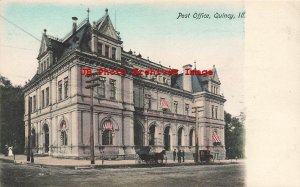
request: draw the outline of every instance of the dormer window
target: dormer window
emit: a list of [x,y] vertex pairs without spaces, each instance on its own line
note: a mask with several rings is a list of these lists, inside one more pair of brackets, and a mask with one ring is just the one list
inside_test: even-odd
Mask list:
[[42,61],[40,65],[41,69],[41,72],[43,72],[43,63]]
[[103,44],[99,42],[98,41],[97,47],[97,51],[99,55],[102,55],[102,48]]
[[43,68],[45,72],[46,68],[46,62],[43,63],[44,67],[45,68]]
[[109,46],[107,45],[105,45],[105,57],[109,57]]
[[116,48],[112,47],[112,59],[114,59],[115,61],[116,57]]

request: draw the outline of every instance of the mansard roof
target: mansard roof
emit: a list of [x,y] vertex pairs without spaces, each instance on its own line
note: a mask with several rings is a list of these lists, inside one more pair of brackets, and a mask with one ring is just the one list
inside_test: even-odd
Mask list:
[[[77,27],[76,31],[71,30],[63,39],[56,38],[52,36],[46,34],[46,29],[43,35],[38,56],[38,59],[42,58],[48,51],[52,51],[54,56],[55,61],[58,61],[62,57],[66,55],[70,52],[75,49],[79,49],[87,52],[91,52],[91,46],[90,42],[92,33],[92,28],[89,22],[88,18],[79,23]],[[121,41],[119,34],[115,29],[108,14],[107,8],[105,15],[101,18],[94,24],[93,29],[97,30],[100,33],[106,36],[115,40]]]
[[179,89],[183,89],[183,74],[180,74],[176,75],[172,75],[171,78],[171,87],[173,87]]
[[53,57],[56,61],[67,54],[71,51],[76,48],[86,51],[91,51],[91,49],[88,43],[91,38],[91,32],[90,25],[88,21],[88,19],[86,19],[78,25],[76,31],[74,32],[72,31],[66,35],[63,39],[56,38],[50,35],[47,35],[45,31],[44,34],[43,34],[39,52],[38,59],[42,58],[48,51],[52,51],[53,53]]
[[[220,83],[215,66],[214,65],[212,70],[214,74],[206,76],[198,75],[188,75],[186,76],[191,76],[192,90],[193,93],[197,92],[206,91],[208,90],[208,81],[210,80]],[[179,89],[183,89],[183,73],[180,74],[171,76],[171,87],[173,87]]]

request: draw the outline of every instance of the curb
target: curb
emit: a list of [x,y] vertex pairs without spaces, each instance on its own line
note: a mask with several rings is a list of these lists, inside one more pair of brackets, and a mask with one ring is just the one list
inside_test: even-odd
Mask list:
[[176,163],[156,164],[126,164],[106,165],[56,165],[42,164],[36,163],[38,164],[32,163],[22,163],[14,162],[14,160],[7,159],[3,158],[0,158],[0,160],[1,160],[8,163],[13,163],[16,165],[28,165],[41,168],[53,168],[60,169],[58,168],[73,169],[77,170],[96,169],[119,169],[138,168],[145,168],[164,167],[171,167],[190,166],[200,166],[219,165],[227,165],[240,164],[244,164],[235,162],[231,163],[216,163],[218,162],[212,163]]

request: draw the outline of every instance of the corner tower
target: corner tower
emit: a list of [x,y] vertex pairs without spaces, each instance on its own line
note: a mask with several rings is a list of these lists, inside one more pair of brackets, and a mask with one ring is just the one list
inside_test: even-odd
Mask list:
[[210,150],[214,157],[214,159],[225,159],[225,143],[224,128],[225,124],[224,119],[224,104],[226,100],[224,98],[220,93],[220,87],[221,83],[218,77],[217,71],[214,65],[212,69],[213,74],[206,77],[200,76],[192,76],[192,85],[193,89],[194,101],[195,106],[203,107],[199,115],[199,122],[198,126],[199,132],[198,131],[199,143],[199,150]]
[[93,23],[92,30],[92,52],[100,56],[116,61],[120,62],[121,60],[121,46],[123,42],[122,42],[118,32],[114,28],[108,13],[108,9],[105,10],[105,15],[100,19],[98,21]]

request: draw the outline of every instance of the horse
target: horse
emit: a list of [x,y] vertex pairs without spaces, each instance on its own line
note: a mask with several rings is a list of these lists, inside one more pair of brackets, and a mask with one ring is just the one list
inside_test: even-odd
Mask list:
[[161,164],[162,162],[163,164],[164,156],[166,153],[166,152],[167,151],[163,150],[159,153],[155,153],[154,156],[155,163],[158,164],[158,160],[161,160]]
[[143,160],[148,164],[156,164],[160,163],[157,161],[161,160],[160,164],[161,163],[163,163],[164,157],[164,156],[166,153],[166,151],[164,150],[159,153],[143,153],[139,154],[139,155],[141,159],[142,160]]

